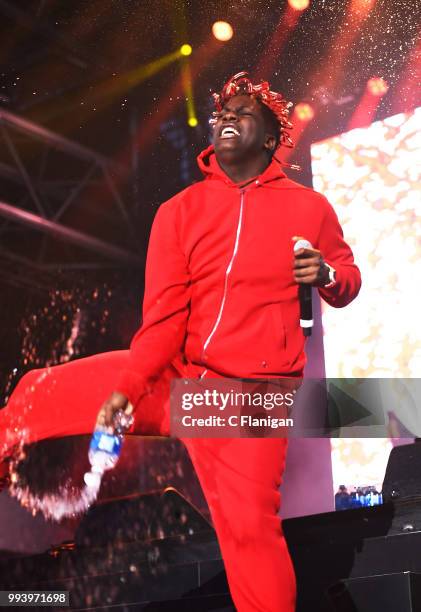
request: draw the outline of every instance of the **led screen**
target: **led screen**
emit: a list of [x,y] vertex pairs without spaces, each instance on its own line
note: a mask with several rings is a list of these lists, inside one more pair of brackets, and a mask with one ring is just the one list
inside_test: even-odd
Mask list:
[[[344,310],[332,308],[324,304],[322,310],[326,367],[326,377],[357,377],[408,378],[419,377],[421,370],[421,327],[418,314],[419,310],[421,271],[421,128],[421,107],[412,112],[393,116],[364,128],[356,129],[312,145],[312,166],[315,189],[326,195],[338,214],[346,239],[351,246],[362,274],[363,284],[359,297]],[[349,486],[376,484],[381,485],[391,444],[390,440],[337,440],[332,441],[332,453],[334,488],[341,484]],[[402,422],[411,431],[409,422],[396,411],[398,429]]]

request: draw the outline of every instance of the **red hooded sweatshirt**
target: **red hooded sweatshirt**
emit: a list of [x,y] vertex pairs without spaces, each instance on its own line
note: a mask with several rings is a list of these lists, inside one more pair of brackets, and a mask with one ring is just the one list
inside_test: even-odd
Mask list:
[[287,178],[277,161],[273,160],[263,173],[243,187],[232,182],[219,166],[212,146],[201,153],[197,161],[206,178],[177,194],[159,208],[152,227],[147,256],[142,326],[131,341],[129,368],[122,372],[117,389],[124,393],[134,405],[170,362],[184,363],[179,376],[196,377],[206,372],[224,376],[245,378],[301,375],[305,364],[304,337],[299,324],[298,286],[293,277],[293,236],[302,236],[321,252],[326,262],[335,268],[337,281],[334,287],[318,290],[323,299],[333,307],[344,307],[357,296],[361,282],[360,275],[333,208],[323,196]]

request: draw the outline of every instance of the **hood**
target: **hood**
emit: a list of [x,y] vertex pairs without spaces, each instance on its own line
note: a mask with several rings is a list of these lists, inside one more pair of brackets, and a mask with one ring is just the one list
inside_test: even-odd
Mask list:
[[[229,184],[235,185],[232,180],[228,177],[217,162],[216,156],[213,145],[211,145],[200,153],[197,159],[198,165],[201,171],[204,175],[206,179],[211,179],[222,180]],[[261,183],[265,183],[287,177],[282,170],[280,164],[274,157],[269,165],[258,178]],[[258,177],[250,177],[254,179]]]

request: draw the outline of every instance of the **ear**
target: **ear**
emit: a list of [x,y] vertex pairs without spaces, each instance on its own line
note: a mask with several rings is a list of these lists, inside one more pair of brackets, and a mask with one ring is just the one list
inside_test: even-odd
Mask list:
[[273,154],[276,148],[276,137],[271,134],[266,134],[266,136],[264,144],[264,148],[271,154]]

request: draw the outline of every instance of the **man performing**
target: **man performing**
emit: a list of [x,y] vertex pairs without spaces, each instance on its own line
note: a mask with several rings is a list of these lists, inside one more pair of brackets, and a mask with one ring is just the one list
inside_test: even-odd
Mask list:
[[[133,339],[129,351],[119,351],[78,360],[46,370],[31,371],[23,377],[0,416],[0,458],[9,455],[20,439],[28,444],[44,438],[91,433],[97,418],[111,424],[114,412],[132,404],[136,412],[132,433],[169,435],[169,381],[175,377],[233,377],[240,378],[301,377],[305,363],[304,338],[299,322],[298,284],[316,285],[322,298],[334,307],[344,307],[357,296],[360,286],[360,274],[332,207],[323,196],[288,179],[274,155],[279,143],[288,144],[288,103],[265,83],[254,86],[244,72],[232,77],[215,98],[217,111],[214,115],[214,143],[199,156],[199,165],[206,178],[178,194],[160,207],[152,226],[147,259],[142,326]],[[293,612],[295,605],[295,577],[279,519],[280,496],[279,488],[285,463],[286,440],[281,438],[203,439],[183,439],[192,460],[207,499],[224,560],[232,598],[239,612]],[[315,247],[293,251],[294,241],[302,236]]]

